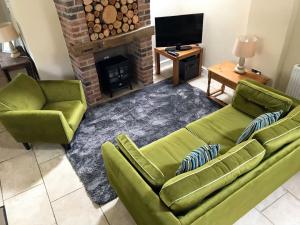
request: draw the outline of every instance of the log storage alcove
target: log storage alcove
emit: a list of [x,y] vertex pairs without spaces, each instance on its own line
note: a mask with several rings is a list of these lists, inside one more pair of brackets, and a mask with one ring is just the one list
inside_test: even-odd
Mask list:
[[83,0],[84,10],[85,10],[88,29],[89,34],[91,41],[102,39],[122,33],[126,33],[135,29],[139,28],[138,4],[137,0]]

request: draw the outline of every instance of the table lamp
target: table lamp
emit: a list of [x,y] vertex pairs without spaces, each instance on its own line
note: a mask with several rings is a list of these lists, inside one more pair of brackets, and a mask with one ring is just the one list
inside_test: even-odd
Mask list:
[[258,40],[257,37],[253,36],[241,36],[237,38],[233,49],[233,54],[238,57],[239,57],[239,62],[236,66],[234,70],[236,73],[243,74],[246,72],[245,69],[245,58],[249,58],[254,56],[255,54],[256,48],[256,44]]
[[20,52],[16,49],[12,41],[18,38],[19,36],[14,27],[12,23],[10,22],[0,23],[0,43],[9,42],[9,44],[11,52],[11,58],[15,58],[19,56],[20,56]]

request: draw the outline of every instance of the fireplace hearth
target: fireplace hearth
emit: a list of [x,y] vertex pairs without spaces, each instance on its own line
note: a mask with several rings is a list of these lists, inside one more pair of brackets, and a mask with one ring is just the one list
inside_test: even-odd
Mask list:
[[[153,84],[153,69],[152,46],[151,36],[154,34],[154,28],[150,24],[150,0],[138,0],[132,1],[137,4],[135,15],[138,15],[139,21],[135,25],[135,29],[122,33],[109,36],[103,39],[98,38],[92,42],[90,35],[91,33],[88,26],[89,19],[86,14],[84,0],[54,0],[60,21],[65,40],[68,50],[74,72],[76,78],[82,81],[89,106],[98,105],[103,99],[103,94],[100,87],[101,80],[99,80],[96,68],[97,55],[110,49],[124,46],[128,49],[128,53],[131,58],[130,62],[133,69],[132,77],[144,85]],[[97,5],[99,10],[100,4],[104,3],[103,10],[112,3],[116,4],[118,1],[122,6],[123,2],[128,7],[132,0],[127,1],[123,0],[110,1],[88,0],[92,6]],[[100,22],[103,18],[101,13],[98,13]],[[115,55],[105,55],[112,58]]]

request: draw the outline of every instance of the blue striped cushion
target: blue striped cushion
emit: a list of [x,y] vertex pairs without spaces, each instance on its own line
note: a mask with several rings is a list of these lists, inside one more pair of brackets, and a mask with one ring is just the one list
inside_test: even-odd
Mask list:
[[254,132],[270,125],[274,123],[279,120],[279,119],[283,113],[283,111],[281,110],[277,112],[267,113],[261,115],[252,121],[248,127],[244,130],[242,134],[237,141],[237,145],[238,144],[249,139],[249,138]]
[[217,157],[218,153],[220,149],[220,145],[219,144],[216,144],[212,145],[205,145],[193,151],[186,156],[182,162],[179,168],[176,172],[176,175],[182,174],[182,173],[193,170],[203,165],[209,161]]

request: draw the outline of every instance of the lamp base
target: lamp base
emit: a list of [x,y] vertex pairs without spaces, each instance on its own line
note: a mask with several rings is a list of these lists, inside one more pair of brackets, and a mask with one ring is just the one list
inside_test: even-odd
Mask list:
[[18,51],[14,52],[13,51],[10,55],[11,58],[16,58],[20,56],[22,54]]
[[20,56],[21,54],[18,50],[14,45],[11,40],[9,43],[9,44],[11,52],[11,58],[16,58]]
[[239,62],[236,66],[234,70],[236,73],[240,74],[244,74],[246,73],[245,66],[245,58],[241,57],[240,56]]
[[239,74],[245,74],[246,72],[245,67],[244,66],[240,66],[239,64],[237,65],[236,66],[234,70],[234,72],[238,73]]

